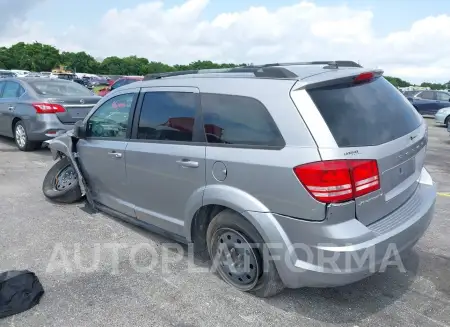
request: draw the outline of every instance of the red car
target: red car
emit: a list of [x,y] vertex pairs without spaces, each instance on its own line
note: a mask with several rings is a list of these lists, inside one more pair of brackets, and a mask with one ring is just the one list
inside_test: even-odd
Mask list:
[[103,96],[107,94],[111,91],[116,89],[124,85],[125,85],[138,81],[142,81],[144,77],[138,76],[126,76],[116,80],[111,86],[107,87],[104,88],[98,91],[98,95]]

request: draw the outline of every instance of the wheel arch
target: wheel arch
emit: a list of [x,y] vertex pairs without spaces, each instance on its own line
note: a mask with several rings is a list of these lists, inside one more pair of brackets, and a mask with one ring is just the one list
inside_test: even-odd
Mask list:
[[22,120],[18,117],[14,117],[12,121],[11,127],[11,131],[13,136],[15,135],[15,127],[17,123],[18,122]]
[[228,209],[234,211],[248,221],[258,232],[264,241],[268,243],[272,241],[272,237],[268,235],[267,228],[277,231],[279,228],[275,219],[260,219],[263,217],[270,216],[269,209],[257,199],[244,191],[225,185],[212,185],[204,189],[202,201],[197,201],[197,205],[190,208],[187,212],[187,219],[185,223],[185,235],[188,242],[194,243],[194,248],[196,248],[196,252],[200,252],[206,248],[206,232],[210,222],[219,212]]

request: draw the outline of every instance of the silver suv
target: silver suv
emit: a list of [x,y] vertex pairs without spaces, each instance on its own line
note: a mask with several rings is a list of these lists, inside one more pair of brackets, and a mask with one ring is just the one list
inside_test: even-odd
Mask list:
[[311,62],[244,67],[226,70],[196,71],[148,76],[146,80],[125,86],[107,95],[74,130],[49,142],[54,158],[59,160],[48,173],[43,184],[43,191],[47,197],[60,202],[75,202],[84,195],[95,208],[184,242],[192,242],[197,252],[209,254],[218,273],[228,284],[262,297],[274,295],[284,288],[343,285],[359,280],[378,270],[385,262],[413,246],[425,232],[432,218],[436,195],[435,185],[424,167],[427,142],[427,125],[404,96],[382,76],[382,71],[366,69],[352,62]]

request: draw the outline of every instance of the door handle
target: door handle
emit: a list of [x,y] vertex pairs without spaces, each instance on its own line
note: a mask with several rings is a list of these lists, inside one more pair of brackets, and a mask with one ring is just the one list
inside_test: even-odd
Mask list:
[[122,153],[117,152],[113,151],[109,152],[108,151],[108,155],[112,156],[116,158],[122,158],[123,154],[122,156]]
[[9,106],[8,109],[9,111],[13,111],[14,110],[14,106]]
[[199,167],[199,163],[195,161],[192,161],[188,159],[184,159],[176,161],[180,166],[187,168],[197,168]]

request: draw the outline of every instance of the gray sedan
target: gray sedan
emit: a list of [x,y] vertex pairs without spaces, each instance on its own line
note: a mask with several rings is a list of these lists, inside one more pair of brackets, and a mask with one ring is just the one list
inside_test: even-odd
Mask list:
[[41,147],[43,141],[47,140],[60,135],[73,128],[74,123],[83,119],[101,98],[83,86],[71,81],[55,79],[29,78],[5,78],[0,80],[0,135],[14,138],[19,149],[23,151],[29,151]]

